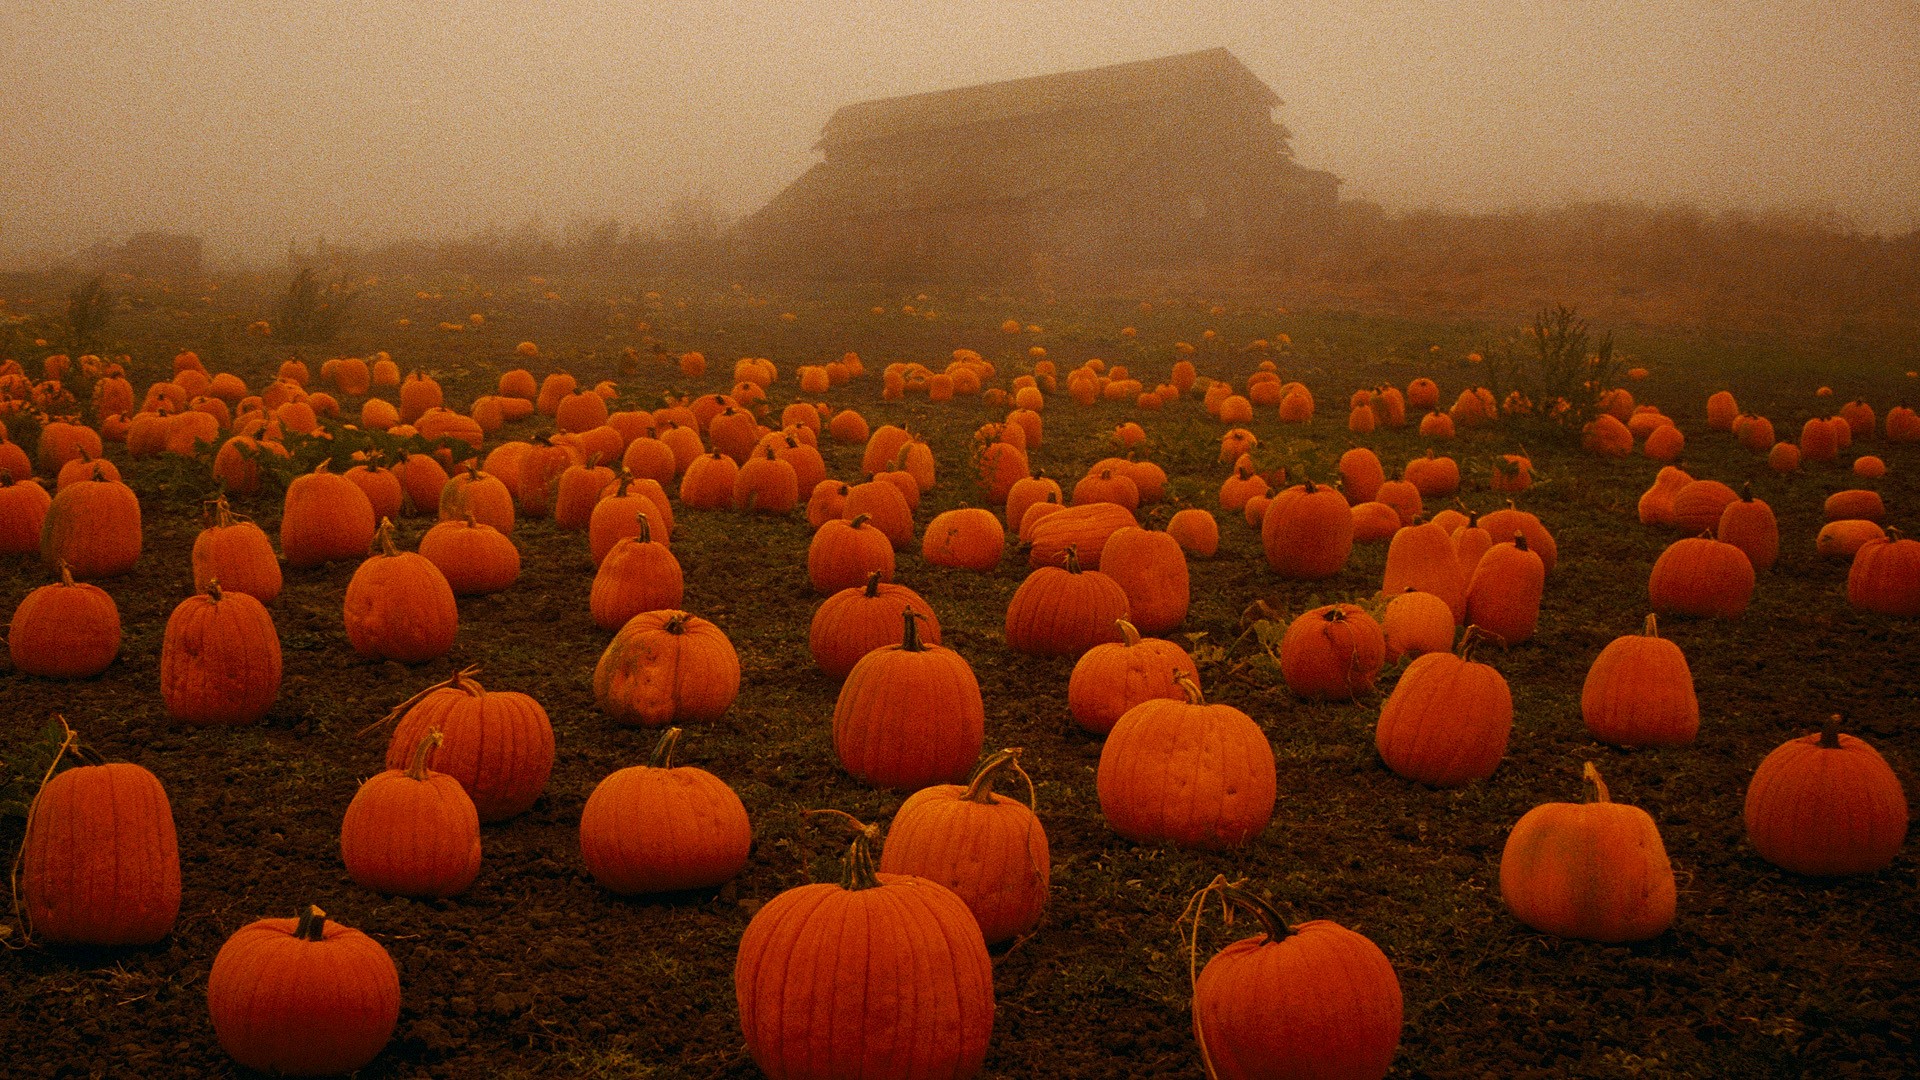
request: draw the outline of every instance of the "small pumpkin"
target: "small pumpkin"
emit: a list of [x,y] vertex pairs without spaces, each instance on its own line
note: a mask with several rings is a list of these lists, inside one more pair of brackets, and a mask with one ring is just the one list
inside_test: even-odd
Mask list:
[[54,678],[90,678],[104,672],[118,654],[122,639],[122,623],[116,604],[108,593],[91,584],[77,583],[64,563],[60,564],[60,582],[38,587],[27,594],[16,608],[8,628],[8,649],[14,669],[23,674]]
[[223,494],[216,497],[212,510],[212,520],[195,539],[191,554],[195,591],[205,591],[209,582],[219,580],[227,591],[250,594],[263,604],[271,602],[282,589],[283,577],[278,558],[266,533],[250,520],[233,512]]
[[1009,602],[1005,625],[1006,642],[1013,650],[1037,656],[1078,656],[1099,643],[1119,640],[1116,623],[1128,615],[1128,597],[1120,585],[1104,573],[1082,569],[1074,547],[1064,551],[1064,566],[1043,566],[1033,571],[1022,583]]
[[809,632],[809,649],[817,666],[830,677],[844,678],[869,651],[903,642],[901,611],[911,608],[922,616],[918,633],[927,644],[940,644],[940,625],[930,605],[907,586],[885,583],[875,571],[863,586],[841,590],[824,600],[813,616]]
[[1384,663],[1386,643],[1380,627],[1365,610],[1350,604],[1335,604],[1311,610],[1294,619],[1282,637],[1280,663],[1284,680],[1295,695],[1312,700],[1350,700],[1372,686]]
[[1143,638],[1133,624],[1123,618],[1118,624],[1122,641],[1099,644],[1086,651],[1076,663],[1068,682],[1068,704],[1071,715],[1083,728],[1095,734],[1107,734],[1122,715],[1141,702],[1157,699],[1184,701],[1187,695],[1177,682],[1181,673],[1197,681],[1200,675],[1190,655],[1176,643],[1155,638]]
[[1491,666],[1472,659],[1472,652],[1481,635],[1471,625],[1458,653],[1438,651],[1421,654],[1407,668],[1382,707],[1375,733],[1377,750],[1386,766],[1398,776],[1426,785],[1443,788],[1459,787],[1491,776],[1505,755],[1513,719],[1512,697],[1505,679]]
[[482,595],[505,590],[517,580],[521,567],[520,552],[511,539],[490,525],[478,521],[469,513],[465,520],[440,522],[431,527],[421,539],[419,553],[441,571],[455,596]]
[[1706,536],[1679,540],[1664,550],[1654,564],[1648,581],[1652,609],[1659,614],[1683,614],[1704,617],[1738,618],[1745,612],[1753,594],[1755,578],[1753,566],[1742,549]]
[[1590,668],[1582,687],[1581,708],[1588,731],[1599,742],[1628,746],[1660,746],[1691,744],[1699,727],[1699,710],[1689,666],[1681,649],[1672,642],[1659,637],[1656,616],[1648,614],[1642,634],[1618,637],[1603,649]]
[[636,515],[639,532],[616,543],[598,567],[590,593],[589,606],[595,625],[605,630],[618,630],[643,612],[678,609],[684,598],[684,578],[680,563],[667,546],[653,539],[649,517],[643,512]]

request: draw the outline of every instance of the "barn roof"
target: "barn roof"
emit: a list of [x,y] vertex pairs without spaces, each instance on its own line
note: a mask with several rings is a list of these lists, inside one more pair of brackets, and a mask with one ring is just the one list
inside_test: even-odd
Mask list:
[[1217,93],[1224,88],[1252,96],[1272,108],[1282,104],[1277,95],[1223,47],[1204,51],[1088,69],[858,103],[837,109],[825,126],[816,150],[915,132],[1021,118],[1071,110],[1093,104],[1128,104],[1167,99],[1196,91]]

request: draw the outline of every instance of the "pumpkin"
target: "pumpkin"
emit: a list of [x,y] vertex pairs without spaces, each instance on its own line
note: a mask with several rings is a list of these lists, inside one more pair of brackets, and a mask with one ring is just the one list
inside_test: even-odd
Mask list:
[[684,579],[681,565],[668,547],[652,539],[650,522],[645,513],[639,513],[637,534],[620,540],[600,564],[590,592],[590,609],[595,625],[605,630],[618,630],[635,616],[644,612],[678,609],[684,598]]
[[1680,647],[1658,636],[1656,615],[1648,614],[1643,634],[1618,637],[1604,648],[1589,669],[1582,690],[1581,709],[1588,731],[1596,741],[1622,746],[1666,746],[1691,744],[1699,727],[1699,710],[1689,667]]
[[914,545],[914,528],[912,510],[899,486],[882,478],[850,487],[842,511],[843,517],[850,519],[864,515],[887,539],[895,551],[911,550]]
[[1388,601],[1382,613],[1381,624],[1385,646],[1384,662],[1389,665],[1397,663],[1402,657],[1452,651],[1456,626],[1451,609],[1436,595],[1408,588]]
[[1006,524],[1017,529],[1028,507],[1035,503],[1045,501],[1050,494],[1055,502],[1064,502],[1065,498],[1059,483],[1049,478],[1037,474],[1016,480],[1010,488],[1004,502]]
[[1909,617],[1920,614],[1920,541],[1905,539],[1898,529],[1888,529],[1884,538],[1865,540],[1855,553],[1848,576],[1847,595],[1851,606],[1885,615]]
[[1707,423],[1712,430],[1730,431],[1739,413],[1737,401],[1729,391],[1722,390],[1710,395],[1706,403]]
[[1833,716],[1820,732],[1787,741],[1769,754],[1757,769],[1746,792],[1744,816],[1748,836],[1764,859],[1791,872],[1813,876],[1831,876],[1873,873],[1889,866],[1902,848],[1908,825],[1907,798],[1895,773],[1870,743],[1839,732],[1839,716]]
[[1219,541],[1218,523],[1210,512],[1197,508],[1187,508],[1175,512],[1169,520],[1166,529],[1189,557],[1210,558],[1217,552]]
[[430,410],[442,407],[445,403],[442,389],[436,380],[415,370],[409,373],[399,387],[400,416],[403,423],[413,424]]
[[1386,644],[1380,627],[1364,609],[1346,603],[1320,607],[1304,613],[1291,622],[1282,638],[1280,663],[1284,680],[1295,695],[1312,700],[1350,700],[1372,686],[1384,662]]
[[1005,533],[1000,521],[991,511],[979,508],[962,508],[943,512],[933,519],[923,537],[921,555],[929,563],[983,572],[992,570],[1000,563],[1005,551]]
[[1222,484],[1219,495],[1220,508],[1226,513],[1241,512],[1250,499],[1270,494],[1270,486],[1266,477],[1256,472],[1248,464],[1239,464],[1236,469]]
[[1063,655],[1077,657],[1096,644],[1120,639],[1115,622],[1128,616],[1128,595],[1114,579],[1098,571],[1081,569],[1075,549],[1069,546],[1064,553],[1064,567],[1046,566],[1034,570],[1017,589],[1008,606],[1005,627],[1006,642],[1013,650],[1037,656]]
[[1793,472],[1799,468],[1802,456],[1799,447],[1792,443],[1783,441],[1775,444],[1768,455],[1768,466],[1774,472],[1783,474]]
[[929,879],[952,890],[968,906],[989,946],[1031,931],[1038,923],[1046,903],[1050,876],[1050,854],[1046,834],[1032,805],[994,792],[994,781],[1008,770],[1025,777],[1015,748],[989,756],[966,785],[946,784],[925,787],[908,798],[894,815],[879,861],[880,872]]
[[1670,526],[1674,524],[1675,497],[1681,489],[1693,483],[1693,478],[1683,470],[1669,464],[1660,470],[1651,486],[1640,498],[1637,505],[1638,516],[1641,523],[1648,525]]
[[1776,429],[1768,418],[1760,416],[1745,417],[1744,425],[1736,428],[1736,432],[1744,448],[1753,453],[1767,453],[1775,446],[1777,439]]
[[158,779],[146,769],[131,763],[101,764],[79,764],[51,775],[31,802],[15,880],[30,933],[51,943],[100,946],[144,945],[157,942],[172,932],[181,903],[181,875],[175,826],[166,792]]
[[1350,512],[1353,528],[1353,538],[1355,543],[1373,543],[1388,539],[1402,527],[1399,510],[1382,502],[1366,502],[1353,505]]
[[1338,462],[1337,468],[1346,497],[1355,503],[1372,502],[1380,485],[1385,482],[1384,468],[1373,451],[1364,447],[1357,447],[1344,452]]
[[1903,405],[1889,410],[1885,419],[1884,428],[1886,437],[1890,442],[1903,443],[1920,442],[1920,414],[1910,407]]
[[438,521],[420,540],[419,553],[439,569],[455,596],[480,595],[503,591],[517,580],[521,567],[520,552],[511,539],[490,525],[478,521],[469,513],[464,521]]
[[[53,499],[38,482],[22,473],[24,479],[16,480],[11,469],[0,468],[0,556],[29,554],[40,550],[42,528]],[[0,448],[12,445],[0,442]]]
[[904,586],[884,583],[877,571],[870,574],[864,586],[840,590],[822,602],[810,623],[809,648],[817,667],[833,678],[844,678],[869,651],[903,642],[901,611],[909,609],[919,613],[923,625],[918,632],[926,644],[940,644],[940,627],[932,607],[914,591]]
[[777,455],[772,447],[767,447],[760,455],[748,455],[746,464],[735,474],[732,497],[734,508],[743,512],[757,512],[783,515],[791,512],[798,503],[799,483],[794,467]]
[[1215,1080],[1268,1080],[1318,1078],[1378,1080],[1387,1074],[1401,1037],[1404,1001],[1394,967],[1370,939],[1328,920],[1312,920],[1291,927],[1271,904],[1221,877],[1197,894],[1189,909],[1197,919],[1211,892],[1256,916],[1264,932],[1232,943],[1209,960],[1193,984],[1194,1031],[1207,1075]]
[[373,543],[379,522],[369,499],[360,488],[343,477],[327,471],[329,461],[321,461],[314,471],[294,478],[287,488],[280,528],[281,549],[288,566],[307,569],[333,560],[362,557]]
[[1869,540],[1886,538],[1886,532],[1880,525],[1867,521],[1853,521],[1843,520],[1826,523],[1817,534],[1815,546],[1817,553],[1828,558],[1853,558],[1861,547]]
[[1410,588],[1433,594],[1446,602],[1459,624],[1465,620],[1468,579],[1463,572],[1450,535],[1437,521],[1402,528],[1393,535],[1389,545],[1381,591],[1387,595],[1396,595]]
[[1519,820],[1506,841],[1498,868],[1504,904],[1522,922],[1541,933],[1613,943],[1645,940],[1662,934],[1674,921],[1676,901],[1675,878],[1654,820],[1640,808],[1611,802],[1608,787],[1591,761],[1584,765],[1584,776],[1596,789],[1593,803],[1548,803],[1532,808]]
[[212,510],[213,520],[195,539],[191,556],[196,591],[205,591],[210,581],[219,580],[228,592],[247,593],[263,603],[270,603],[282,589],[283,579],[278,558],[266,533],[250,520],[233,512],[223,494],[216,497]]
[[1654,428],[1647,435],[1642,447],[1643,454],[1648,458],[1656,461],[1667,462],[1677,461],[1685,447],[1685,437],[1683,432],[1672,423],[1664,423]]
[[600,565],[619,540],[638,535],[640,516],[645,515],[652,539],[670,545],[672,528],[671,503],[664,489],[654,479],[623,474],[604,490],[593,508],[588,522],[589,550],[596,567]]
[[1095,781],[1102,812],[1114,832],[1136,843],[1170,842],[1208,849],[1236,848],[1252,840],[1269,825],[1278,790],[1273,751],[1264,732],[1246,714],[1230,706],[1205,702],[1197,682],[1183,673],[1177,677],[1183,700],[1149,699],[1130,708],[1111,729],[1102,748]]
[[1076,484],[1072,496],[1071,505],[1081,506],[1102,502],[1116,503],[1130,510],[1136,510],[1141,500],[1138,487],[1130,475],[1117,473],[1109,467],[1096,473],[1091,473]]
[[1197,680],[1200,673],[1188,653],[1174,642],[1153,638],[1142,638],[1134,625],[1123,619],[1117,624],[1123,640],[1097,645],[1085,652],[1076,663],[1069,680],[1067,697],[1070,713],[1083,728],[1095,734],[1107,734],[1122,715],[1140,702],[1156,699],[1183,701],[1187,697],[1176,681],[1180,673]]
[[1102,572],[1118,583],[1126,596],[1130,621],[1149,634],[1159,634],[1173,629],[1185,621],[1190,602],[1190,581],[1185,555],[1177,540],[1166,532],[1129,527],[1118,530],[1110,536],[1104,551]]
[[1375,491],[1373,500],[1393,507],[1399,513],[1401,526],[1410,526],[1416,523],[1422,515],[1423,501],[1418,489],[1406,480],[1384,481]]
[[1283,577],[1293,580],[1317,580],[1337,575],[1347,564],[1354,539],[1354,517],[1346,499],[1337,489],[1316,486],[1310,478],[1301,484],[1284,489],[1273,498],[1260,521],[1261,541],[1268,565]]
[[589,796],[582,813],[579,832],[582,858],[597,883],[615,894],[629,895],[711,888],[731,880],[745,868],[753,838],[748,814],[736,793],[713,773],[694,767],[673,765],[673,755],[683,730],[670,726],[661,736],[647,765],[622,768],[602,779]]
[[1803,426],[1799,447],[1801,458],[1806,461],[1819,462],[1830,462],[1837,459],[1839,450],[1838,434],[1823,418],[1808,419]]
[[181,602],[168,619],[163,640],[160,667],[161,692],[170,716],[197,725],[254,723],[264,717],[277,697],[282,679],[281,649],[271,616],[257,599],[245,593],[223,593],[217,580],[208,582],[207,591]]
[[1739,548],[1705,536],[1679,540],[1664,550],[1654,564],[1648,581],[1652,609],[1659,614],[1681,614],[1708,617],[1739,618],[1751,600],[1755,579],[1754,570],[1745,553]]
[[903,634],[900,644],[876,648],[859,659],[847,676],[836,701],[833,720],[834,745],[841,764],[854,778],[875,786],[916,790],[930,784],[962,780],[978,758],[984,741],[984,707],[975,675],[963,657],[949,649],[921,642],[916,625],[922,616],[909,605],[902,609]]
[[1489,485],[1492,490],[1503,492],[1518,492],[1528,490],[1533,482],[1530,459],[1520,455],[1506,454],[1492,458],[1492,469]]
[[1823,517],[1826,522],[1842,520],[1866,520],[1884,525],[1886,513],[1883,501],[1878,493],[1870,490],[1853,489],[1837,492],[1827,498],[1823,506]]
[[1529,548],[1524,534],[1519,534],[1512,542],[1495,544],[1479,559],[1467,588],[1466,619],[1507,646],[1518,644],[1530,638],[1537,626],[1545,579],[1544,563]]
[[1717,538],[1743,550],[1756,572],[1770,569],[1777,560],[1779,545],[1778,525],[1772,510],[1767,503],[1753,497],[1750,484],[1745,484],[1739,498],[1727,504],[1722,513],[1715,530]]
[[40,548],[42,559],[50,569],[65,563],[75,578],[88,579],[119,576],[132,570],[141,552],[142,536],[140,503],[132,490],[125,484],[100,478],[77,481],[54,495],[43,518]]
[[1029,544],[1029,566],[1061,566],[1068,547],[1073,547],[1081,566],[1088,570],[1098,570],[1108,538],[1120,529],[1139,524],[1134,514],[1121,505],[1108,503],[1098,503],[1077,507],[1066,507],[1047,514],[1024,533],[1023,540]]
[[1690,535],[1696,535],[1702,531],[1712,529],[1717,525],[1726,506],[1740,498],[1731,487],[1718,481],[1706,480],[1694,480],[1676,489],[1673,496],[1672,524]]
[[1395,774],[1418,783],[1441,788],[1459,787],[1491,776],[1506,753],[1513,717],[1512,698],[1506,681],[1492,666],[1470,659],[1480,634],[1470,627],[1458,654],[1438,650],[1418,656],[1407,668],[1382,707],[1375,734],[1376,748],[1383,762]]
[[[840,1077],[886,1080],[974,1077],[983,1065],[994,1016],[993,973],[979,925],[963,900],[946,887],[919,877],[876,873],[871,851],[878,830],[865,826],[849,850],[843,882],[805,884],[781,893],[755,913],[742,937],[734,972],[736,998],[747,1049],[762,1072],[775,1080],[823,1080]],[[818,1021],[824,1014],[837,1017],[833,1024]]]
[[594,674],[594,695],[600,710],[619,723],[654,727],[682,721],[719,719],[738,695],[741,662],[726,635],[715,624],[680,610],[655,610],[634,616],[617,633],[600,658]]
[[810,542],[807,559],[809,580],[816,592],[829,595],[862,584],[871,573],[879,573],[882,581],[891,580],[895,566],[894,547],[886,536],[872,524],[867,514],[856,514],[849,520],[832,520],[821,525]]
[[1552,535],[1533,513],[1518,510],[1510,500],[1507,507],[1482,516],[1479,522],[1488,532],[1494,543],[1511,542],[1518,535],[1525,535],[1529,548],[1539,556],[1547,573],[1551,573],[1557,560],[1557,545]]
[[1403,469],[1402,479],[1414,485],[1424,498],[1448,496],[1457,492],[1460,486],[1460,473],[1457,463],[1450,457],[1435,457],[1432,451],[1428,450],[1424,457],[1411,459]]
[[[557,481],[552,508],[554,524],[557,528],[568,531],[584,531],[588,529],[593,511],[605,492],[614,485],[616,478],[612,468],[595,464],[573,464],[564,470]],[[592,460],[600,460],[597,453]]]
[[246,1068],[289,1075],[314,1076],[353,1072],[369,1064],[387,1044],[399,1020],[401,993],[397,969],[384,947],[360,931],[327,920],[322,909],[311,905],[297,918],[259,920],[237,930],[219,949],[207,978],[208,1004],[218,1042],[234,1060]]
[[432,561],[417,553],[397,551],[392,541],[392,522],[383,520],[376,535],[381,550],[367,558],[355,571],[347,586],[344,604],[345,627],[350,644],[360,656],[415,663],[444,656],[452,647],[458,628],[457,604],[448,579]]
[[444,740],[437,729],[422,737],[406,769],[391,769],[365,780],[349,804],[341,826],[340,849],[349,876],[360,885],[386,894],[425,898],[451,897],[466,891],[478,874],[482,857],[479,819],[474,802],[453,776],[426,768],[427,755]]
[[122,623],[117,607],[110,594],[90,584],[76,583],[64,563],[59,566],[61,581],[34,589],[24,597],[14,611],[8,630],[8,650],[15,670],[23,674],[56,678],[89,678],[103,673],[117,655],[122,641]]

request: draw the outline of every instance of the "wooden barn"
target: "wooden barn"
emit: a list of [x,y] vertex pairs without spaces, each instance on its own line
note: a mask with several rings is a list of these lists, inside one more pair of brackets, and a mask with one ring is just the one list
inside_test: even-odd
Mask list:
[[832,114],[816,147],[825,157],[735,231],[736,251],[758,269],[827,277],[1004,278],[1049,270],[1131,269],[1248,258],[1326,222],[1337,204],[1337,177],[1293,163],[1287,129],[1271,117],[1281,99],[1224,48],[1183,55],[848,105]]

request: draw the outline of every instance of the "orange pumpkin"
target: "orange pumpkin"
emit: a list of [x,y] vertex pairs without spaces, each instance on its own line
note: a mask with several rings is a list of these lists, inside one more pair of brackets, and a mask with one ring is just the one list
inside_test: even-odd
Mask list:
[[834,747],[842,767],[861,782],[876,786],[911,790],[964,778],[979,756],[984,740],[984,707],[977,681],[967,661],[953,650],[921,642],[916,624],[923,616],[909,604],[901,609],[903,632],[900,643],[874,649],[860,658],[846,677],[836,701],[833,720]]
[[296,919],[261,919],[237,930],[221,947],[208,974],[207,999],[217,1039],[230,1056],[249,1069],[295,1075],[327,1075],[357,1071],[371,1062],[388,1043],[399,1018],[401,993],[397,969],[384,947],[360,931],[327,920],[321,908],[310,906]]
[[477,876],[481,863],[480,822],[473,801],[453,776],[427,769],[426,757],[444,738],[435,730],[421,740],[407,768],[379,773],[363,783],[349,804],[341,827],[340,848],[349,876],[360,885],[386,894],[428,898],[452,897],[465,891]]
[[1095,781],[1103,814],[1116,833],[1137,843],[1171,842],[1208,849],[1236,848],[1252,840],[1269,825],[1278,789],[1272,750],[1265,734],[1246,714],[1230,706],[1205,703],[1197,683],[1183,673],[1178,678],[1184,700],[1150,699],[1134,706],[1116,722],[1102,748]]
[[948,887],[968,905],[988,945],[1006,941],[1033,929],[1040,919],[1047,897],[1050,876],[1050,854],[1045,831],[1031,806],[994,791],[994,781],[1008,769],[1025,776],[1018,763],[1019,749],[1008,749],[987,758],[966,786],[955,784],[927,786],[908,798],[894,815],[878,865],[882,873],[917,876]]
[[170,716],[194,725],[253,723],[263,718],[277,697],[282,677],[282,654],[272,618],[259,601],[246,593],[223,593],[217,580],[208,582],[207,590],[178,604],[168,620],[163,641],[160,668],[161,691]]
[[1288,627],[1281,642],[1280,665],[1285,682],[1296,695],[1312,700],[1350,700],[1373,685],[1384,663],[1386,643],[1380,627],[1365,610],[1351,604],[1336,604],[1313,609],[1297,617]]
[[1015,592],[1008,606],[1005,627],[1006,642],[1013,650],[1037,656],[1062,655],[1077,657],[1095,645],[1121,639],[1115,622],[1128,616],[1128,597],[1120,585],[1104,573],[1081,568],[1075,549],[1069,546],[1063,554],[1064,566],[1043,566],[1033,571]]
[[725,634],[715,624],[680,610],[655,610],[634,616],[619,631],[600,658],[594,674],[594,695],[600,710],[619,723],[658,727],[673,722],[719,719],[733,702],[739,690],[740,670],[739,656]]
[[1608,788],[1591,762],[1584,767],[1585,778],[1595,786],[1595,801],[1585,804],[1549,803],[1534,807],[1516,824],[1503,849],[1499,871],[1503,900],[1516,918],[1541,933],[1613,943],[1644,940],[1660,935],[1673,923],[1677,885],[1655,822],[1643,809],[1611,802]]
[[1821,876],[1874,873],[1890,865],[1902,847],[1908,825],[1907,799],[1897,776],[1871,744],[1838,731],[1839,717],[1834,715],[1821,732],[1791,740],[1772,751],[1758,767],[1747,789],[1744,816],[1748,835],[1763,858],[1794,873]]
[[33,935],[50,943],[99,946],[147,945],[164,939],[173,929],[181,902],[181,876],[175,825],[166,792],[154,774],[134,763],[81,764],[51,775],[30,803],[15,879],[27,926]]
[[1589,733],[1599,742],[1626,746],[1663,746],[1691,744],[1699,728],[1699,710],[1689,666],[1681,649],[1672,642],[1659,637],[1655,614],[1647,615],[1643,634],[1617,637],[1603,649],[1590,668],[1583,685],[1580,707]]
[[623,768],[602,779],[590,795],[581,816],[579,835],[583,860],[598,885],[622,896],[717,887],[737,876],[748,860],[752,840],[750,818],[736,793],[718,777],[704,769],[672,764],[682,729],[670,726],[662,735],[647,765]]

